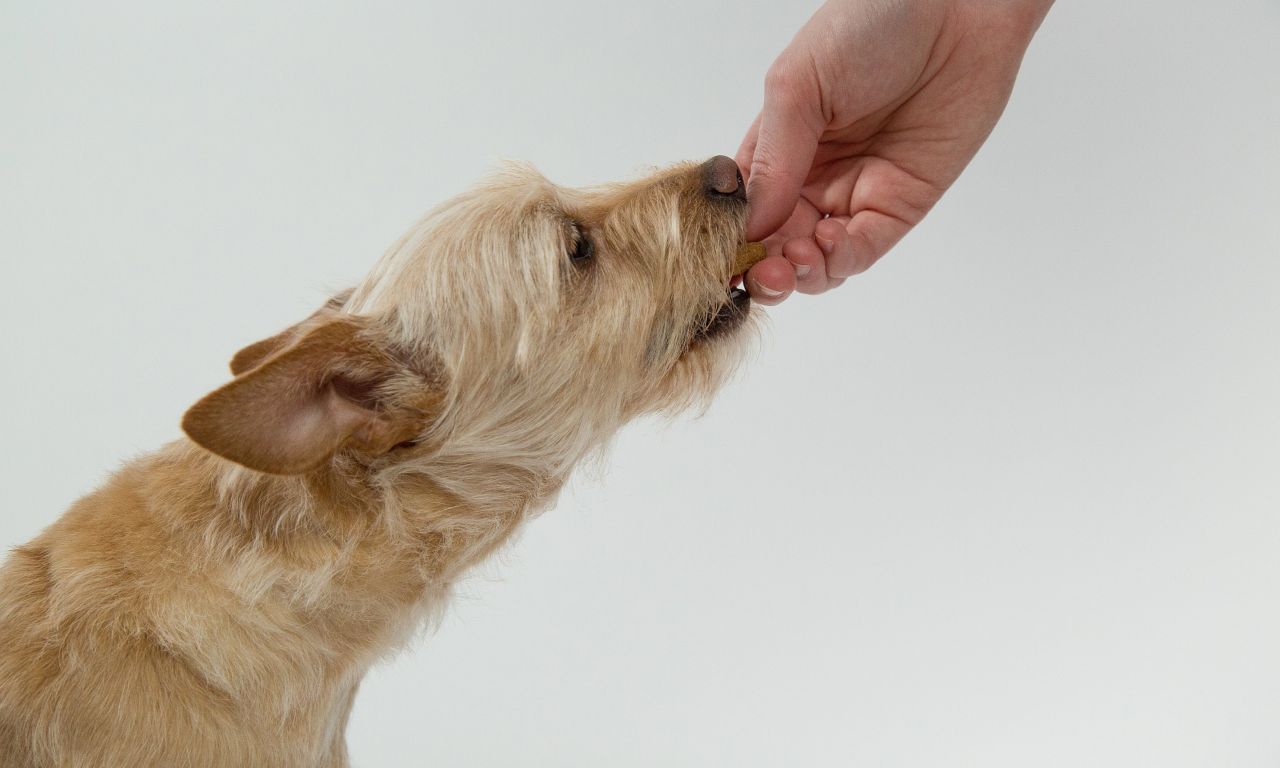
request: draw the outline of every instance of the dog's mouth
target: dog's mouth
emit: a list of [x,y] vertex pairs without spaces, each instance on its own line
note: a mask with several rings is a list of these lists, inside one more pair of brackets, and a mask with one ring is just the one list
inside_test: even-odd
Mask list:
[[706,340],[727,334],[739,328],[746,320],[750,312],[751,299],[744,285],[744,277],[747,271],[764,257],[765,253],[763,246],[757,243],[745,243],[738,248],[732,269],[734,273],[726,287],[726,300],[718,305],[695,335],[694,340]]
[[741,285],[741,275],[735,277],[727,292],[726,301],[719,306],[694,336],[695,341],[712,339],[729,333],[740,327],[746,320],[749,314],[751,301],[748,292]]

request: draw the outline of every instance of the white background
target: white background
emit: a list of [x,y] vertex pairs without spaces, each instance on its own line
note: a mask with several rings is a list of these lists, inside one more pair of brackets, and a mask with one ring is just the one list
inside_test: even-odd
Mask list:
[[[770,309],[772,329],[756,360],[703,419],[636,424],[621,435],[605,467],[581,472],[559,505],[466,585],[439,632],[372,673],[359,696],[349,737],[357,766],[1280,766],[1280,7],[1274,2],[1062,1],[1033,45],[1006,117],[956,188],[889,258],[835,293]],[[563,184],[616,180],[673,160],[731,153],[759,105],[763,72],[814,5],[670,0],[640,3],[222,4],[178,10],[180,4],[6,3],[0,10],[0,360],[0,543],[25,542],[126,458],[176,437],[183,409],[223,380],[231,353],[308,313],[331,291],[353,283],[422,211],[472,183],[499,157],[529,158]]]

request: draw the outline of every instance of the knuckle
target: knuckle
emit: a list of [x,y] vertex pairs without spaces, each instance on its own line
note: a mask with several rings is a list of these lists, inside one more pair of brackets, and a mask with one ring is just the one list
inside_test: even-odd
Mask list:
[[803,54],[784,54],[770,66],[765,76],[765,105],[775,108],[804,114],[812,112],[820,106],[823,100],[816,66],[812,60]]
[[765,87],[766,95],[782,99],[794,99],[809,86],[805,67],[799,66],[793,57],[782,56],[770,66],[765,77]]

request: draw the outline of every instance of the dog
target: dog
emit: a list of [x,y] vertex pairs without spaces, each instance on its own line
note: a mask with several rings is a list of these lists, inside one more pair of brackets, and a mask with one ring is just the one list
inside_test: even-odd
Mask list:
[[232,380],[195,403],[181,421],[187,437],[128,464],[29,543],[13,550],[0,572],[0,766],[346,766],[345,726],[361,676],[441,610],[456,579],[507,541],[524,522],[551,505],[576,463],[601,448],[622,425],[642,413],[673,413],[708,401],[741,359],[756,314],[737,277],[756,257],[739,257],[749,204],[735,161],[717,156],[705,163],[679,165],[631,183],[584,189],[557,187],[528,166],[512,166],[426,215],[388,251],[363,281],[293,327],[241,350],[231,361]]

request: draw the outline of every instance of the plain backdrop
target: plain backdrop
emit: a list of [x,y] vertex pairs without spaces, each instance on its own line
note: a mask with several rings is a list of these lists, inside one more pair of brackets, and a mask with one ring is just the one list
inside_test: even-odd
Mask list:
[[[1006,116],[960,182],[889,258],[834,293],[770,308],[771,328],[753,361],[703,418],[633,424],[512,547],[466,582],[441,628],[368,676],[348,734],[356,766],[1280,766],[1280,5],[1273,1],[1063,0],[1032,45]],[[811,2],[676,0],[627,4],[555,0],[533,3],[5,3],[0,6],[0,435],[0,543],[25,542],[125,459],[175,438],[184,408],[226,379],[230,354],[307,314],[331,291],[354,283],[421,212],[474,182],[500,158],[529,159],[562,184],[627,179],[657,164],[733,152],[760,103],[764,70],[816,6]]]

